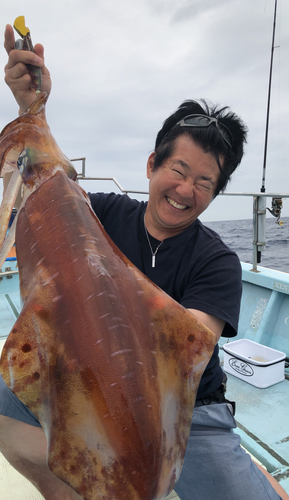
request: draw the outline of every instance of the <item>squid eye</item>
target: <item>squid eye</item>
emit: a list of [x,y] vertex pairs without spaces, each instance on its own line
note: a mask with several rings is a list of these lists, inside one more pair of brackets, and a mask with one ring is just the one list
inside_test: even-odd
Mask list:
[[17,167],[19,168],[20,172],[23,172],[27,164],[28,158],[26,150],[23,150],[19,156],[17,162]]

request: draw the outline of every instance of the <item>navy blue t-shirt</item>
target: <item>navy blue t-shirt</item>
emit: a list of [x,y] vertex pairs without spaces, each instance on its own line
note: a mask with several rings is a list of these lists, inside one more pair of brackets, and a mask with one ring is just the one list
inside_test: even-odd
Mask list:
[[[134,200],[126,195],[121,195],[100,193],[94,194],[89,193],[90,198],[93,209],[109,236],[130,261],[158,286],[174,299],[185,307],[199,310],[217,317],[226,322],[222,336],[231,337],[236,336],[238,323],[241,293],[241,268],[238,256],[224,244],[218,234],[203,225],[198,219],[181,233],[175,236],[165,239],[159,248],[156,255],[156,266],[152,268],[152,256],[145,232],[144,225],[144,216],[147,203]],[[222,384],[223,374],[219,364],[219,349],[217,344],[213,355],[202,377],[196,399],[204,398],[216,390]],[[150,236],[152,247],[154,251],[161,242]]]

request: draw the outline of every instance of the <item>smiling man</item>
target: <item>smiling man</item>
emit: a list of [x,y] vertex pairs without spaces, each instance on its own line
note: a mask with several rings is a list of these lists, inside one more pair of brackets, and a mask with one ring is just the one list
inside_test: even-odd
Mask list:
[[[124,195],[98,193],[90,194],[92,206],[108,234],[126,256],[157,285],[188,309],[212,330],[219,340],[221,334],[227,337],[236,336],[241,294],[241,269],[238,257],[223,243],[218,235],[201,224],[198,217],[208,206],[220,190],[224,189],[231,175],[241,160],[246,133],[245,125],[227,108],[211,108],[204,102],[186,101],[165,122],[157,137],[154,152],[149,156],[147,164],[147,176],[149,180],[149,198],[147,203],[135,201]],[[206,398],[215,399],[213,394],[223,388],[224,375],[220,367],[217,345],[214,354],[203,376],[198,393],[198,403]]]
[[[157,137],[154,151],[149,157],[147,164],[147,176],[149,180],[149,199],[147,203],[134,200],[125,195],[98,193],[90,194],[92,207],[109,235],[122,252],[150,279],[207,325],[217,336],[234,337],[237,332],[241,293],[241,268],[238,256],[226,246],[215,232],[202,225],[198,218],[220,191],[224,190],[232,174],[242,159],[246,128],[240,119],[228,109],[209,106],[206,102],[185,101],[164,123]],[[225,378],[219,362],[218,344],[200,382],[183,469],[176,488],[181,500],[240,500],[289,499],[275,480],[266,478],[240,446],[240,438],[233,430],[236,426],[234,418],[234,403],[225,400]],[[35,417],[0,380],[0,449],[13,466],[37,486],[46,499],[60,500],[79,498],[72,489],[53,476],[46,463],[46,440],[40,424]],[[49,93],[51,88],[49,73],[43,62],[43,46],[35,46],[35,53],[14,50],[14,37],[12,28],[8,25],[5,35],[5,47],[9,55],[5,78],[23,112],[35,98],[26,64],[33,64],[43,69],[42,90]]]

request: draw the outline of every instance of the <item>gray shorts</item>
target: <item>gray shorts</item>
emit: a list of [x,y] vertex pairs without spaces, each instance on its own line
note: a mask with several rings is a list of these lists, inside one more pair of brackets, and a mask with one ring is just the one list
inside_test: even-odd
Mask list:
[[21,402],[13,392],[8,388],[0,374],[0,415],[7,416],[23,422],[37,427],[41,427],[40,423],[35,416],[25,404]]
[[235,420],[227,404],[223,403],[206,405],[195,406],[190,434],[183,467],[179,480],[174,489],[182,500],[213,500],[282,500],[279,496],[264,475],[252,461],[250,455],[240,447],[240,437],[233,430],[236,426]]

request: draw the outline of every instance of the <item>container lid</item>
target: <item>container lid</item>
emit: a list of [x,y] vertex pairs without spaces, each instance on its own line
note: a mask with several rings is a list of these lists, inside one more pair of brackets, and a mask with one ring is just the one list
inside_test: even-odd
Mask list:
[[241,339],[236,341],[228,343],[223,345],[223,350],[228,354],[254,365],[264,367],[284,361],[286,357],[286,354],[282,352],[268,347],[250,340],[246,339]]

